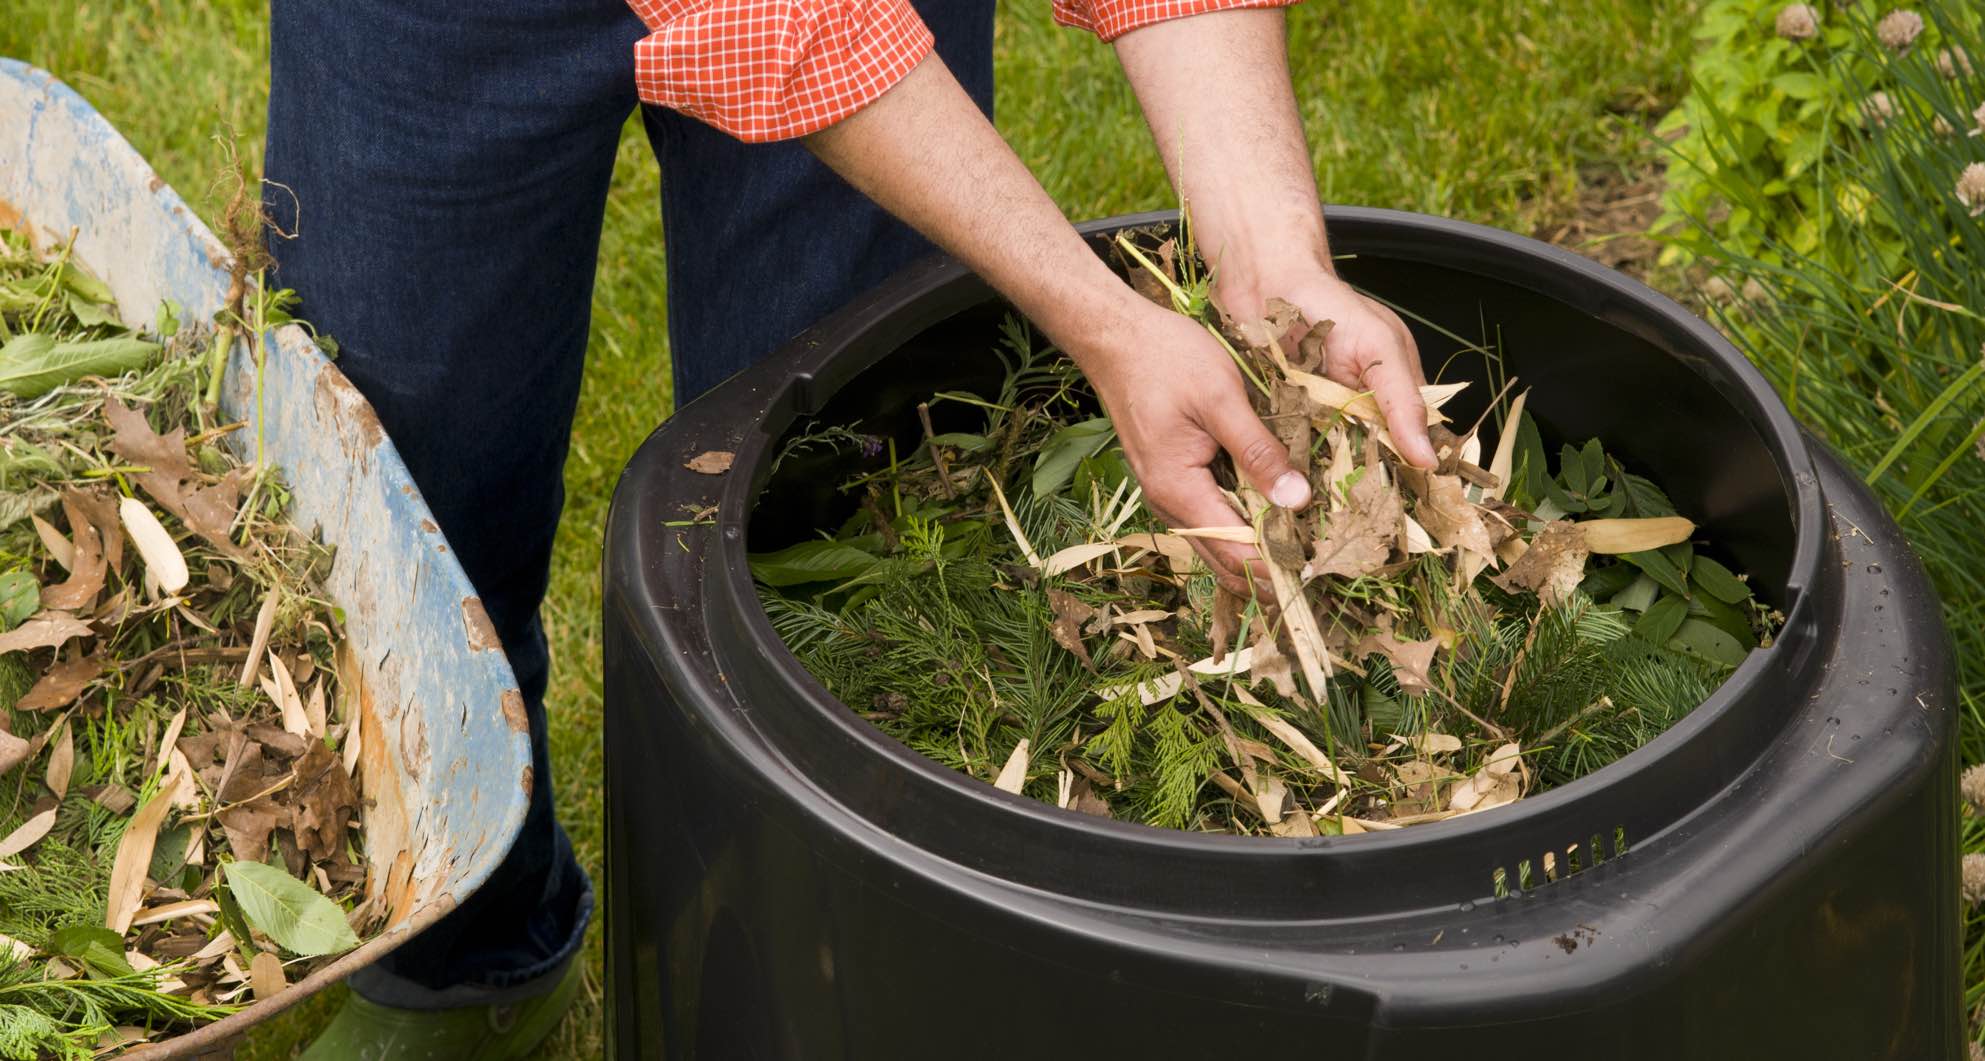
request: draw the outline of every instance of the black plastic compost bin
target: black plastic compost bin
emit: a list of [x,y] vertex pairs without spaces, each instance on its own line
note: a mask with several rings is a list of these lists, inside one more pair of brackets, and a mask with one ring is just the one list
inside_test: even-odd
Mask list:
[[[910,269],[678,414],[638,451],[617,491],[607,540],[605,625],[610,1024],[615,1056],[728,1059],[1119,1058],[1958,1058],[1961,1048],[1953,688],[1933,593],[1897,531],[1855,479],[1798,428],[1760,376],[1712,328],[1637,282],[1560,250],[1499,231],[1411,214],[1334,208],[1329,227],[1347,277],[1465,337],[1493,328],[1549,443],[1595,437],[1660,483],[1788,619],[1774,647],[1757,651],[1706,704],[1649,746],[1580,781],[1483,815],[1385,833],[1297,840],[1189,834],[1083,816],[995,790],[902,748],[827,694],[782,647],[756,600],[745,553],[796,541],[846,514],[833,467],[771,458],[795,424],[853,422],[915,444],[914,403],[937,389],[988,385],[1001,303],[963,267],[939,259]],[[1414,325],[1426,365],[1450,378],[1484,378],[1481,360],[1433,329]],[[736,453],[727,475],[697,475],[683,462],[709,449]],[[1087,225],[1097,240],[1121,227],[1168,223],[1151,214]]]

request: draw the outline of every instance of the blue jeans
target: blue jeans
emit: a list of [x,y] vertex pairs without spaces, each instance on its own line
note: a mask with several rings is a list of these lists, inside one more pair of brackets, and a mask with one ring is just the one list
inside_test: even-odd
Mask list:
[[[421,1008],[505,1002],[545,990],[578,952],[593,905],[592,888],[553,812],[544,704],[549,658],[537,611],[544,594],[563,496],[562,472],[581,379],[602,216],[621,128],[636,106],[631,47],[646,30],[621,0],[273,0],[267,168],[270,213],[295,238],[271,238],[276,284],[299,292],[302,315],[341,343],[340,368],[371,400],[497,627],[528,705],[535,770],[531,805],[522,831],[492,878],[443,920],[353,979],[353,987],[382,1004]],[[677,113],[648,107],[642,118],[661,168],[674,396],[685,403],[931,248],[816,162],[800,144],[745,145]],[[918,0],[946,64],[990,115],[992,0]]]

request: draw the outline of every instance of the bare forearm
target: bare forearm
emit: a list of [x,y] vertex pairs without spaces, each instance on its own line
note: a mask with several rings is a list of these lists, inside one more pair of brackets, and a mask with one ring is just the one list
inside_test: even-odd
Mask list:
[[1268,277],[1300,269],[1331,268],[1309,155],[1288,72],[1284,11],[1280,9],[1238,9],[1157,23],[1124,35],[1114,44],[1125,73],[1135,89],[1168,172],[1191,213],[1204,255],[1214,264],[1221,289],[1234,301],[1251,301],[1288,293],[1261,289]]
[[855,187],[965,263],[1010,300],[1088,370],[1105,337],[1121,329],[1136,297],[1088,247],[934,54],[868,107],[807,139],[808,148]]

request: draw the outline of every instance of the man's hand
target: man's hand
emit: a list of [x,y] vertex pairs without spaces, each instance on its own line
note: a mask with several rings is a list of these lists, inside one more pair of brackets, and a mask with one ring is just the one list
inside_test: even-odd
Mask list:
[[[1330,320],[1334,325],[1325,340],[1325,374],[1342,385],[1371,392],[1385,417],[1388,430],[1406,461],[1422,468],[1433,468],[1438,460],[1428,437],[1425,405],[1418,388],[1426,382],[1416,343],[1403,321],[1389,308],[1360,294],[1321,265],[1313,265],[1271,283],[1265,294],[1291,303],[1311,322]],[[1243,295],[1216,288],[1214,301],[1235,320],[1259,319],[1265,314],[1266,297],[1252,292]]]
[[[1248,385],[1228,354],[1199,323],[1147,302],[1129,314],[1129,325],[1121,332],[1069,352],[1082,366],[1112,418],[1135,476],[1144,488],[1146,506],[1173,527],[1230,526],[1243,522],[1213,476],[1210,466],[1224,449],[1241,478],[1279,506],[1298,509],[1311,501],[1311,485],[1292,467],[1285,447],[1254,412],[1245,389]],[[1246,566],[1255,553],[1251,546],[1194,538],[1195,546],[1228,588],[1246,593]]]

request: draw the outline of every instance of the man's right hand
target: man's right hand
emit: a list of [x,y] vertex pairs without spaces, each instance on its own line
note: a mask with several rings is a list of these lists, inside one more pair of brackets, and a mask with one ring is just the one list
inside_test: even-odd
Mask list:
[[[1246,526],[1212,475],[1211,465],[1224,449],[1239,475],[1276,505],[1299,509],[1311,501],[1310,483],[1293,468],[1283,443],[1267,428],[1251,406],[1244,378],[1229,355],[1200,323],[1132,296],[1123,331],[1089,339],[1084,348],[1066,349],[1085,372],[1113,420],[1133,472],[1144,489],[1146,506],[1173,527]],[[1250,546],[1196,538],[1192,542],[1226,586],[1245,593],[1247,564],[1256,554]]]

